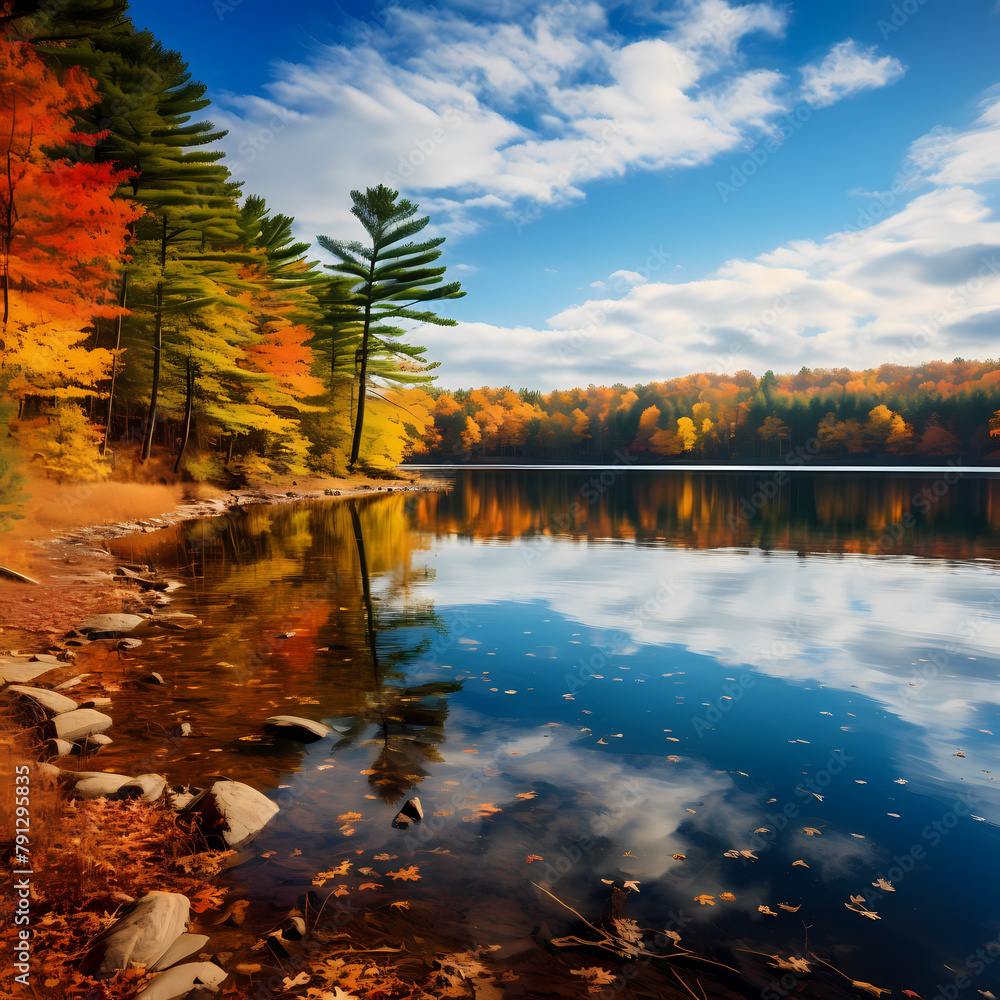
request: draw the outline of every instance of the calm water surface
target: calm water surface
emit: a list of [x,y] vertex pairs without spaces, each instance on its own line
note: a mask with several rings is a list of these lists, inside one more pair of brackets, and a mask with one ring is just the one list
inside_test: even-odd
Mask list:
[[[231,885],[257,903],[260,921],[346,859],[376,874],[331,876],[320,893],[344,883],[350,894],[337,898],[344,921],[393,912],[399,937],[435,927],[460,942],[499,945],[498,960],[520,974],[524,996],[572,988],[571,968],[599,965],[618,973],[626,963],[597,948],[547,949],[538,937],[591,933],[554,896],[596,923],[615,880],[636,882],[624,911],[642,927],[679,932],[684,946],[741,972],[681,963],[686,982],[716,978],[746,997],[858,995],[848,979],[921,994],[977,997],[1000,984],[1000,757],[995,734],[1000,733],[1000,484],[991,478],[896,475],[490,470],[454,474],[446,492],[376,494],[358,501],[261,507],[116,543],[119,556],[148,560],[185,582],[170,609],[196,614],[202,625],[145,643],[140,659],[172,682],[135,702],[115,727],[153,741],[155,767],[184,782],[224,773],[260,787],[283,807],[253,846],[267,860],[232,870]],[[335,726],[336,737],[310,746],[262,740],[260,723],[270,714],[301,714]],[[664,963],[653,960],[627,976],[621,996],[655,996],[678,983]],[[400,804],[418,794],[427,818],[410,833],[390,826]],[[809,975],[781,972],[769,958],[803,956],[806,948],[823,961]],[[190,741],[157,734],[170,719],[194,724]],[[386,877],[406,866],[418,866],[416,882]],[[114,766],[127,741],[118,739],[102,766]]]

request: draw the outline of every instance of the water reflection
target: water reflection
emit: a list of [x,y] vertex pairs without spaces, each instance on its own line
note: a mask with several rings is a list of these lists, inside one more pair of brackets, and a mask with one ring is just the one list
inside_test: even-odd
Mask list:
[[[961,968],[970,952],[997,938],[998,759],[1000,646],[995,480],[803,474],[765,490],[761,477],[627,471],[602,483],[599,473],[495,471],[457,475],[451,492],[253,509],[125,543],[122,553],[174,568],[188,583],[173,606],[197,614],[206,625],[143,648],[142,656],[176,685],[120,724],[139,730],[143,710],[188,714],[199,722],[200,745],[167,744],[162,768],[195,776],[209,766],[264,787],[283,803],[257,848],[279,852],[260,876],[233,875],[261,903],[302,889],[334,859],[358,858],[376,889],[342,879],[354,912],[383,915],[402,898],[413,911],[394,911],[395,933],[415,948],[429,925],[459,941],[497,944],[527,991],[580,995],[572,970],[599,963],[620,973],[607,953],[546,947],[547,938],[580,933],[582,924],[537,884],[595,922],[608,900],[608,880],[638,882],[627,911],[643,927],[677,931],[686,946],[743,972],[726,982],[732,994],[755,997],[781,977],[774,960],[804,955],[803,922],[811,950],[850,978],[932,997],[943,967]],[[335,743],[282,746],[244,739],[253,724],[278,711],[326,720],[339,730]],[[667,995],[673,974],[649,962],[623,987],[622,996]],[[393,802],[418,789],[427,817],[415,832],[392,830]],[[845,979],[815,962],[809,979],[820,995],[833,995]],[[397,887],[387,871],[416,865],[421,879]],[[844,904],[860,896],[877,921]]]
[[754,547],[815,552],[940,555],[958,559],[1000,556],[1000,480],[953,470],[938,475],[813,473],[796,470],[746,473],[652,472],[622,467],[595,471],[471,470],[457,474],[450,492],[425,496],[417,507],[417,525],[436,534],[458,534],[480,539],[549,536],[598,539],[623,539],[699,548]]

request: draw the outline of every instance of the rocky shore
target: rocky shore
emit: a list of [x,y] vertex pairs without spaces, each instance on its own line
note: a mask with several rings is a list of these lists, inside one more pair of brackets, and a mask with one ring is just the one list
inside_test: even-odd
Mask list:
[[[314,945],[344,937],[333,905],[321,925],[324,903],[309,888],[269,930],[240,934],[248,904],[240,899],[223,906],[218,880],[223,871],[256,858],[250,843],[280,809],[269,797],[246,783],[208,775],[201,785],[175,785],[138,746],[130,773],[100,771],[100,752],[114,740],[114,700],[122,679],[109,673],[123,658],[140,657],[142,644],[165,632],[200,625],[194,616],[170,610],[171,592],[183,585],[146,566],[116,562],[101,543],[136,532],[151,532],[188,519],[232,515],[247,505],[433,488],[392,480],[306,488],[244,490],[187,500],[158,515],[83,525],[24,543],[20,565],[2,567],[5,611],[0,659],[0,702],[5,720],[0,743],[3,787],[14,823],[2,842],[10,871],[24,873],[25,894],[15,897],[1,936],[11,938],[0,964],[4,995],[165,1000],[214,994],[223,983],[233,996],[304,996],[307,984],[320,982],[301,953],[307,935]],[[289,715],[246,721],[264,739],[310,742],[331,738],[332,730],[317,721]],[[402,808],[396,822],[410,824],[423,818],[418,799]],[[150,670],[125,682],[154,687],[166,680]],[[192,734],[186,722],[172,733],[179,741]],[[371,942],[351,940],[347,953]],[[383,941],[373,951],[396,952]],[[338,987],[324,996],[349,997]]]

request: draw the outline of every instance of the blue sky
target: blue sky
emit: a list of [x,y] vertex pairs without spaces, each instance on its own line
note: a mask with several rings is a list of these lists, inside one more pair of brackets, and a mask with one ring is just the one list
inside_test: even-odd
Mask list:
[[698,371],[775,370],[997,357],[1000,313],[1000,225],[995,211],[1000,178],[1000,7],[998,0],[743,4],[712,0],[621,3],[442,0],[432,4],[282,3],[254,0],[132,0],[131,19],[183,54],[194,77],[207,84],[231,171],[275,210],[295,216],[301,238],[361,236],[349,212],[351,188],[390,183],[430,215],[432,231],[448,236],[442,260],[469,294],[437,309],[460,325],[417,329],[412,339],[441,363],[439,384],[449,387],[507,384],[547,390],[594,383],[645,382]]

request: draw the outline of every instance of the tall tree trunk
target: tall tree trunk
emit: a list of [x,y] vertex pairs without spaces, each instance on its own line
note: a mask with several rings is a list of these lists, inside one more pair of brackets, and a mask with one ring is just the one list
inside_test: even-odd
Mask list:
[[359,456],[361,437],[363,426],[366,396],[366,378],[368,355],[368,343],[371,315],[371,302],[373,293],[374,276],[377,254],[377,248],[373,248],[368,285],[368,293],[366,297],[363,335],[361,351],[361,363],[359,383],[357,409],[349,468],[353,472]]
[[192,413],[194,378],[190,356],[186,360],[186,397],[184,430],[182,441],[173,470],[175,475],[178,473],[181,461],[187,445],[190,433]]
[[164,279],[163,275],[166,261],[167,235],[167,220],[164,214],[163,221],[161,243],[161,269],[160,278],[157,284],[154,331],[153,358],[153,368],[150,400],[147,417],[147,423],[141,456],[142,461],[148,460],[150,454],[154,429],[155,425],[161,365],[162,343],[162,322]]
[[[115,384],[118,364],[118,353],[120,346],[123,316],[120,311],[116,323],[116,336],[107,411],[105,436],[101,448],[101,455],[106,454],[110,431]],[[126,304],[128,271],[122,273],[122,284],[119,296],[119,307],[123,310]]]

